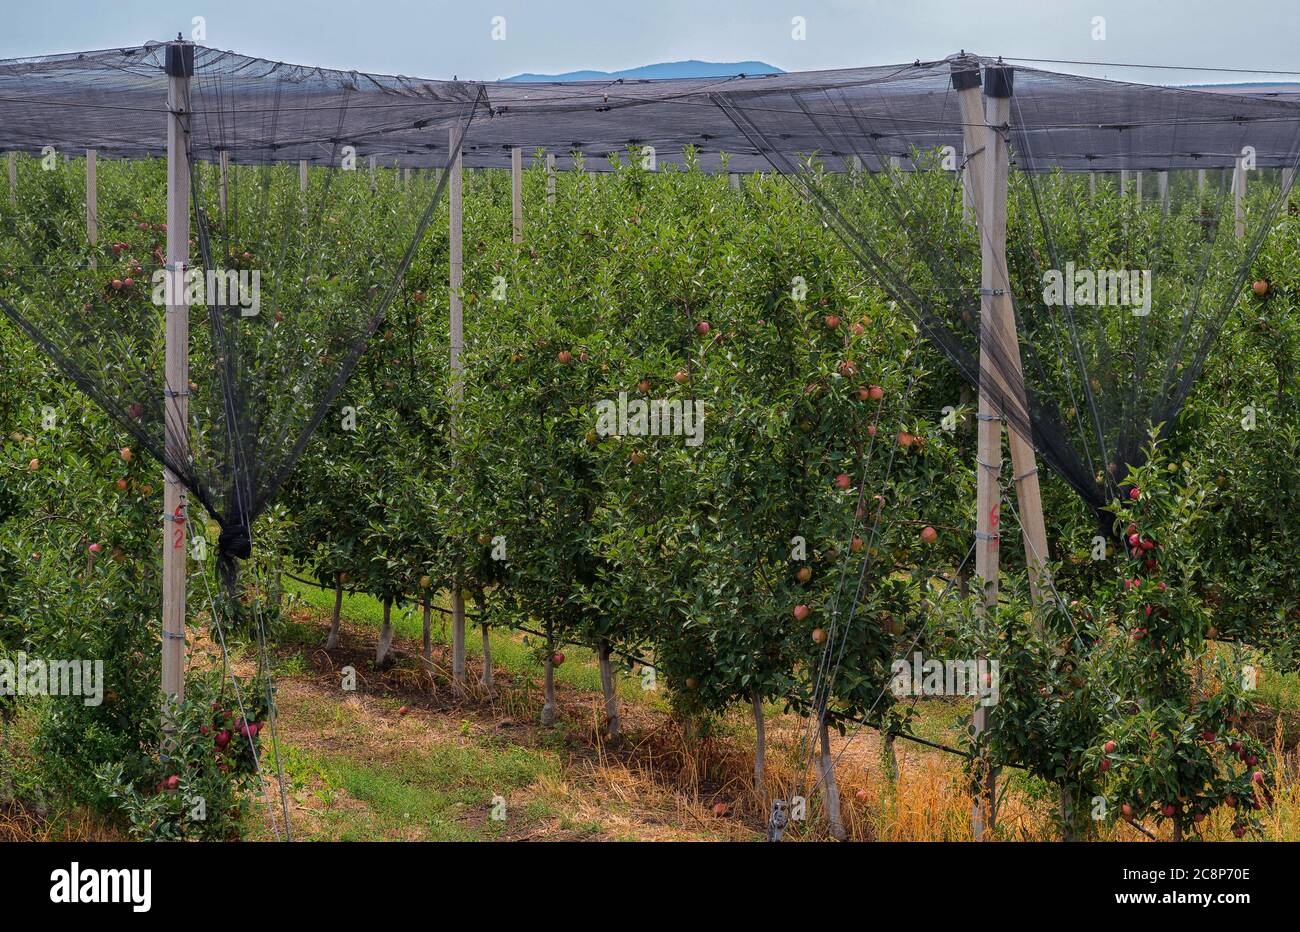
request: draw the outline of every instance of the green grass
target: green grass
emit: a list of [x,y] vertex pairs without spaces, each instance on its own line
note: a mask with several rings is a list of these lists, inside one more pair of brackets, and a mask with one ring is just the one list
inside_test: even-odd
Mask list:
[[[514,833],[556,813],[554,802],[537,796],[514,806],[511,799],[543,777],[556,777],[562,772],[557,755],[545,751],[520,747],[496,735],[475,738],[466,736],[464,742],[442,742],[419,750],[403,749],[381,761],[345,749],[322,751],[286,745],[281,748],[291,795],[313,794],[325,807],[313,807],[313,815],[321,821],[320,837],[344,840],[378,840],[409,836],[413,828],[422,840],[441,841],[489,840],[508,832]],[[307,727],[328,721],[359,730],[365,724],[355,711],[322,700],[305,702],[295,713],[305,716]],[[506,799],[506,821],[494,821],[488,817],[494,796]],[[366,805],[364,809],[334,805],[342,792]],[[264,811],[249,815],[260,820]]]
[[[532,649],[541,641],[538,637],[503,628],[492,628],[489,635],[494,666],[512,673],[535,678],[541,678],[543,667]],[[556,670],[556,681],[586,691],[599,692],[600,685],[596,651],[577,645],[564,645],[565,663]],[[342,615],[346,620],[373,630],[377,636],[383,621],[383,603],[371,596],[359,593],[344,593]],[[329,613],[333,611],[335,593],[285,578],[285,591],[294,595],[299,603]],[[422,609],[418,606],[409,606],[399,609],[395,605],[390,616],[396,636],[417,641],[422,640]],[[630,701],[648,701],[659,694],[641,689],[639,677],[618,676],[620,697]],[[319,629],[309,625],[292,624],[285,634],[285,641],[315,646],[320,639]],[[435,644],[450,645],[450,616],[435,610],[432,615],[431,638]],[[469,656],[481,657],[481,637],[477,624],[467,623],[466,649]],[[433,605],[450,609],[450,600],[445,592],[433,596]]]

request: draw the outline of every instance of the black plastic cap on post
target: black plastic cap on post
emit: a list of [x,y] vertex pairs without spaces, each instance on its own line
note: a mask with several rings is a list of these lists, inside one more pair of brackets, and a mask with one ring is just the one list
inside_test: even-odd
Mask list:
[[966,63],[954,63],[951,75],[951,82],[954,90],[961,91],[979,87],[981,83],[981,75],[978,62]]
[[1014,69],[1008,66],[990,66],[985,69],[985,96],[992,98],[1010,98],[1013,94],[1013,81]]
[[166,45],[165,72],[170,77],[192,77],[194,72],[194,47],[191,43],[173,42]]

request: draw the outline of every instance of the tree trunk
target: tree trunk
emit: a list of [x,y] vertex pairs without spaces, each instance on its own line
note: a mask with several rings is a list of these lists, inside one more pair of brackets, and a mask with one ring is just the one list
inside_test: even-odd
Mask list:
[[847,834],[842,823],[839,792],[835,777],[829,739],[829,726],[823,716],[820,725],[820,742],[821,750],[819,766],[825,797],[828,821],[832,835],[838,840],[844,840]]
[[554,646],[552,640],[547,638],[547,654],[544,665],[544,703],[541,713],[541,725],[546,726],[552,726],[556,719],[556,710],[554,688]]
[[755,792],[760,802],[766,806],[765,787],[765,725],[763,703],[760,693],[756,689],[752,693],[752,706],[756,735],[754,770],[753,775]]
[[393,631],[390,619],[392,602],[390,598],[383,601],[383,622],[377,645],[376,658],[376,666],[382,667],[387,659],[391,647],[393,636]]
[[493,664],[491,652],[490,637],[490,629],[487,619],[483,590],[476,590],[475,601],[480,615],[481,625],[483,672],[479,683],[490,695],[494,688]]
[[887,780],[891,785],[896,783],[899,774],[896,750],[896,740],[893,734],[882,735],[882,757]]
[[599,670],[605,710],[607,735],[611,738],[618,738],[621,734],[621,721],[615,680],[611,660],[611,648],[608,642],[602,641],[599,650]]
[[494,688],[494,680],[489,631],[489,626],[486,622],[481,624],[483,671],[479,684],[490,694]]
[[335,599],[331,625],[325,648],[327,650],[333,650],[338,647],[341,618],[341,608],[343,597],[343,584],[342,579],[336,576]]
[[1178,843],[1182,842],[1184,840],[1181,814],[1177,814],[1173,821],[1173,842]]
[[1062,841],[1077,841],[1078,839],[1075,829],[1075,821],[1073,809],[1073,794],[1070,787],[1064,785],[1060,792],[1060,815],[1062,826]]
[[467,695],[466,666],[466,639],[463,591],[457,585],[452,592],[452,670],[453,690],[458,697]]
[[431,603],[429,597],[425,596],[423,600],[422,639],[422,652],[423,664],[426,675],[432,683],[433,675],[431,632]]

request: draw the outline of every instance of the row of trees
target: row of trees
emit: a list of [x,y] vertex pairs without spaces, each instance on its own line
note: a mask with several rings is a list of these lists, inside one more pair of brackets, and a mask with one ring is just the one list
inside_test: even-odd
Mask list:
[[[739,193],[697,171],[650,173],[628,163],[609,175],[563,175],[552,203],[540,169],[525,175],[528,226],[522,246],[510,242],[508,178],[486,171],[466,178],[465,370],[459,402],[444,361],[448,354],[445,217],[429,234],[390,313],[285,489],[284,512],[254,534],[332,587],[364,590],[386,603],[424,602],[426,620],[437,592],[460,587],[490,623],[541,628],[548,684],[552,654],[564,642],[589,643],[602,659],[609,731],[619,731],[613,657],[648,656],[681,715],[695,716],[750,705],[761,733],[763,703],[780,701],[828,729],[856,718],[901,733],[910,712],[888,690],[891,663],[914,644],[932,655],[1000,657],[1004,679],[987,761],[1024,766],[1074,793],[1189,825],[1216,803],[1253,798],[1220,749],[1236,744],[1249,783],[1263,751],[1235,730],[1244,709],[1236,670],[1190,682],[1178,674],[1207,654],[1207,636],[1268,646],[1279,664],[1293,657],[1295,598],[1286,585],[1296,550],[1288,512],[1264,504],[1296,493],[1295,320],[1289,287],[1297,261],[1284,226],[1261,261],[1272,290],[1242,302],[1196,396],[1159,456],[1176,471],[1132,477],[1151,494],[1124,507],[1109,560],[1091,560],[1096,523],[1062,484],[1047,476],[1044,493],[1058,588],[1070,612],[1044,610],[1035,626],[1011,583],[1007,603],[980,619],[962,594],[973,517],[974,449],[970,394],[783,180],[749,177]],[[5,648],[56,645],[63,634],[145,637],[134,650],[100,652],[138,674],[131,728],[151,731],[155,651],[148,646],[157,593],[138,583],[156,556],[157,467],[121,459],[122,437],[49,378],[31,348],[4,323],[5,350],[5,490],[0,501],[0,567],[14,584],[0,594]],[[1119,546],[1131,522],[1164,549],[1147,582],[1177,594],[1143,602],[1124,582],[1144,573]],[[91,586],[55,586],[93,538],[124,559],[111,574],[97,560]],[[81,442],[36,429],[48,400],[84,426]],[[330,253],[332,275],[367,281],[363,247]],[[1146,760],[1131,749],[1141,729],[1170,735],[1166,757]],[[94,515],[84,541],[60,537],[58,514]],[[77,600],[96,600],[88,627],[60,622]],[[123,207],[119,233],[100,210],[106,240],[129,239],[134,211]],[[650,436],[650,412],[668,408],[673,432]],[[62,561],[48,579],[31,553],[58,553]],[[73,738],[115,725],[96,711]],[[1246,404],[1263,411],[1253,432],[1238,427]],[[1003,548],[1011,580],[1022,571],[1014,547]],[[49,733],[72,709],[53,702]],[[392,628],[384,627],[376,659],[385,660]],[[1260,372],[1277,379],[1262,400]],[[66,487],[48,486],[51,466]]]

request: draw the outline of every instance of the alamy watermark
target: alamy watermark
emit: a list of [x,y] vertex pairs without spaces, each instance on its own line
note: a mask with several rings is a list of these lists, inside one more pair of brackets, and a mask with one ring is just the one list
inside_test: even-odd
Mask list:
[[155,305],[204,304],[215,306],[239,306],[243,317],[255,317],[260,313],[260,270],[209,269],[191,268],[183,272],[160,269],[154,272],[152,278],[153,289],[152,300]]
[[1064,270],[1049,269],[1043,273],[1043,302],[1050,306],[1109,306],[1132,307],[1134,316],[1148,316],[1151,309],[1151,270],[1104,270],[1076,269],[1073,262],[1067,262]]
[[698,446],[703,442],[704,404],[701,400],[661,399],[629,399],[627,392],[620,392],[618,400],[602,399],[596,403],[597,421],[595,432],[601,436],[684,436],[688,447]]
[[894,660],[891,666],[890,690],[895,697],[926,696],[968,697],[976,698],[981,706],[997,705],[999,697],[999,662],[995,659],[984,658],[966,659],[925,659],[918,650],[910,659],[902,658]]
[[84,705],[94,707],[102,704],[104,691],[103,660],[48,660],[40,658],[29,658],[24,652],[17,652],[15,660],[0,657],[0,695],[17,696],[84,696]]

